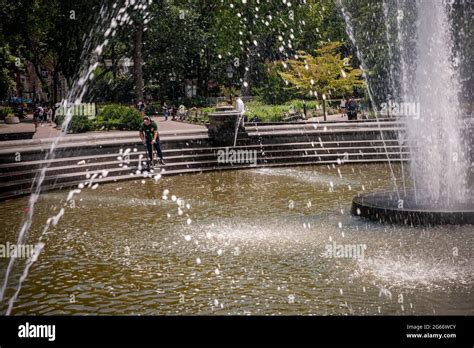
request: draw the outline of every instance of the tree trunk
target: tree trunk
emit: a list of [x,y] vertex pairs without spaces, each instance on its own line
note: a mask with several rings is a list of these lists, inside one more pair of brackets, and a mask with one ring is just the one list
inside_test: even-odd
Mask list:
[[143,72],[142,67],[143,63],[142,50],[143,28],[143,24],[139,22],[136,26],[134,36],[133,59],[134,67],[133,72],[135,92],[135,96],[137,100],[144,100],[144,91]]
[[57,103],[58,101],[58,73],[56,68],[54,68],[53,75],[53,99],[53,105]]

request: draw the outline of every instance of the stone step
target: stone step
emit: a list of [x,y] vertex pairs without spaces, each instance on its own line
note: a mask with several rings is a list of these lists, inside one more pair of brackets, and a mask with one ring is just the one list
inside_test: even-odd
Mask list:
[[366,132],[317,132],[295,133],[291,134],[287,133],[249,134],[249,138],[238,141],[238,145],[247,145],[260,143],[267,144],[281,144],[302,142],[337,141],[354,141],[371,139],[372,140],[398,140],[398,132],[394,131],[383,132],[381,133],[376,130],[370,130]]
[[[132,148],[143,148],[142,144],[138,139],[133,142],[129,143],[116,142],[112,143],[111,142],[84,144],[75,144],[78,146],[72,146],[60,147],[55,150],[55,158],[90,156],[106,154],[118,154],[121,149]],[[0,164],[12,163],[16,162],[19,155],[22,161],[35,161],[44,160],[46,155],[50,150],[50,148],[33,148],[4,148],[0,149]],[[198,138],[196,139],[191,139],[175,141],[161,141],[162,150],[177,149],[181,150],[185,148],[205,147],[210,145],[208,138]]]
[[[303,163],[307,162],[316,163],[323,161],[330,161],[337,163],[346,162],[350,160],[371,160],[376,159],[387,160],[387,157],[395,161],[409,155],[405,152],[392,152],[388,154],[384,152],[373,152],[371,153],[324,153],[312,154],[304,156],[261,156],[257,158],[257,164],[273,164],[298,162]],[[44,184],[54,184],[83,179],[86,180],[86,175],[92,175],[97,173],[99,176],[104,169],[116,176],[129,175],[138,169],[131,163],[129,168],[121,167],[117,167],[118,163],[114,162],[99,163],[89,167],[88,171],[85,167],[70,166],[65,168],[54,168],[48,172],[44,180]],[[14,191],[26,188],[32,184],[33,178],[36,173],[32,171],[27,173],[22,173],[10,176],[10,181],[0,183],[0,192]],[[225,163],[219,164],[216,158],[210,160],[182,162],[168,164],[164,167],[165,171],[172,170],[176,171],[183,170],[212,167],[217,168],[228,165]]]
[[341,121],[329,123],[327,122],[301,122],[289,124],[290,123],[284,124],[246,124],[245,129],[247,132],[260,131],[258,132],[292,130],[311,129],[320,129],[325,128],[332,131],[338,129],[348,129],[357,130],[365,128],[379,128],[395,127],[399,128],[403,126],[403,122],[387,121],[380,120],[380,121],[363,122],[363,121],[356,122],[348,121]]
[[393,124],[397,124],[398,123],[402,124],[404,122],[402,120],[398,120],[394,118],[380,117],[370,119],[346,120],[342,120],[340,119],[318,120],[304,120],[284,122],[280,121],[274,122],[260,122],[256,123],[252,122],[246,122],[245,127],[250,127],[273,126],[284,126],[293,125],[300,126],[316,124],[324,125],[329,126],[340,124],[342,123],[354,125],[363,124],[374,124],[378,122],[385,122]]
[[[3,164],[0,165],[0,178],[5,177],[13,173],[18,172],[33,171],[35,172],[42,168],[44,165],[49,164],[49,170],[67,166],[70,166],[78,168],[87,165],[99,165],[106,162],[113,162],[118,165],[121,162],[126,162],[119,160],[120,154],[111,154],[92,156],[85,156],[61,158],[56,158],[50,161],[46,160],[22,162]],[[163,153],[166,161],[171,163],[181,161],[184,159],[193,158],[205,158],[210,156],[214,156],[214,152],[212,152],[208,149],[202,149],[206,151],[194,152],[164,150]],[[131,152],[129,156],[129,162],[136,162],[141,154],[144,161],[147,157],[145,151],[138,151],[136,152]]]
[[[79,165],[75,164],[73,165],[51,166],[46,169],[45,174],[47,177],[66,173],[72,173],[80,171],[93,172],[105,169],[120,168],[126,168],[126,166],[134,168],[138,167],[139,153],[132,156],[130,156],[128,163],[120,161],[115,158],[111,161],[102,161],[92,162]],[[166,163],[165,167],[179,168],[191,165],[201,165],[207,163],[207,161],[215,162],[217,158],[215,154],[209,153],[211,154],[204,154],[189,156],[184,156],[166,157]],[[9,181],[20,180],[30,178],[31,180],[41,171],[41,167],[33,169],[29,169],[0,173],[0,181]],[[143,152],[144,157],[142,159],[142,167],[145,167],[146,158]]]
[[[289,154],[292,156],[305,156],[309,154],[321,154],[330,153],[334,154],[355,153],[370,153],[374,152],[381,153],[397,151],[402,148],[399,146],[364,146],[342,147],[309,147],[307,143],[305,148],[289,149],[281,146],[276,148],[266,149],[267,148],[254,147],[249,150],[257,151],[258,158],[263,155],[267,157],[278,156]],[[118,166],[121,162],[118,158],[119,154],[102,155],[55,159],[49,163],[47,170],[48,175],[51,173],[63,170],[68,172],[79,169],[94,169],[101,166],[108,165],[112,165]],[[0,165],[0,180],[5,179],[11,179],[17,175],[22,175],[25,177],[33,177],[48,160],[38,161],[13,163]],[[203,148],[198,151],[189,151],[164,150],[164,155],[168,164],[186,161],[205,160],[215,158],[221,148]],[[133,163],[138,161],[140,154],[145,161],[147,157],[144,151],[130,152],[129,161]],[[82,162],[86,163],[77,164]]]
[[[275,167],[298,166],[304,166],[313,165],[315,164],[302,161],[293,161],[295,162],[279,163],[271,163],[261,164],[257,166],[249,165],[231,165],[215,167],[201,168],[193,168],[182,170],[168,170],[160,174],[164,176],[197,173],[216,170],[227,170],[254,169],[264,167]],[[46,192],[52,190],[64,189],[76,187],[81,183],[84,183],[84,179],[80,178],[79,179],[63,182],[56,182],[52,184],[46,183],[42,188],[42,192]],[[113,173],[104,178],[96,179],[94,182],[99,184],[117,182],[129,180],[144,180],[143,176],[119,175],[113,175],[116,173]],[[28,187],[18,188],[5,192],[0,192],[0,200],[4,200],[14,198],[19,196],[31,194],[31,186],[26,186]],[[388,161],[385,159],[350,159],[344,162],[347,164],[356,163],[383,163]],[[337,164],[337,161],[331,160],[327,160],[317,162],[318,165],[325,164]],[[153,179],[145,179],[149,181]]]
[[[21,162],[16,162],[13,154],[10,162],[0,164],[0,172],[10,171],[12,167],[30,165],[34,168],[40,166],[49,161],[51,166],[62,165],[72,165],[83,160],[87,162],[92,161],[98,161],[108,157],[115,157],[119,155],[120,150],[126,150],[125,145],[112,148],[102,148],[98,149],[93,147],[92,151],[101,153],[99,154],[95,153],[92,155],[84,155],[84,151],[76,151],[72,150],[68,153],[57,153],[53,160],[44,160],[45,153],[31,155],[34,158],[40,157],[37,159],[29,160],[29,156],[21,155]],[[398,140],[389,139],[384,141],[380,140],[354,140],[320,141],[318,140],[310,142],[306,141],[302,142],[278,143],[268,143],[245,145],[239,145],[235,149],[258,149],[265,148],[265,151],[285,149],[286,151],[296,149],[302,149],[307,151],[310,147],[321,148],[345,145],[345,147],[368,146],[383,146],[383,144],[390,146],[398,146]],[[187,147],[181,148],[164,148],[163,150],[165,157],[206,153],[216,151],[220,149],[225,149],[225,147]],[[142,152],[143,146],[140,142],[129,148],[133,149],[136,148]],[[135,153],[131,152],[132,156]]]
[[[312,161],[330,158],[337,160],[338,158],[342,161],[349,158],[359,157],[370,158],[387,156],[386,152],[379,151],[359,152],[329,152],[329,153],[313,151],[302,155],[285,156],[286,153],[257,153],[257,163],[272,163],[280,161],[293,160],[297,157],[302,161]],[[45,173],[46,177],[69,173],[74,173],[80,171],[92,172],[117,168],[126,168],[124,167],[134,168],[138,168],[138,155],[127,164],[116,161],[87,163],[79,166],[62,166],[48,167]],[[167,158],[167,163],[164,167],[171,170],[186,169],[210,165],[219,166],[217,154],[207,154],[199,157],[187,158]],[[0,181],[16,181],[26,179],[32,180],[40,170],[40,168],[6,173],[0,173]],[[390,157],[395,159],[399,158],[399,155],[408,156],[408,152],[400,152],[395,150],[389,153]],[[142,167],[145,167],[144,160],[142,160]]]
[[247,130],[248,136],[254,136],[258,135],[261,136],[263,135],[268,136],[272,135],[277,136],[281,135],[286,136],[304,134],[344,133],[350,133],[354,134],[356,133],[379,132],[377,133],[383,132],[404,131],[401,127],[388,126],[384,127],[371,127],[349,128],[344,127],[338,128],[331,128],[323,126],[318,126],[314,125],[316,126],[303,128],[299,127],[278,129],[280,128],[264,130],[266,129],[257,128],[253,130]]
[[[103,146],[122,145],[139,143],[140,139],[137,133],[134,137],[120,138],[92,138],[79,141],[74,139],[66,142],[58,141],[56,144],[56,149],[81,147],[82,146]],[[0,155],[5,152],[22,151],[22,152],[35,151],[39,149],[50,149],[53,142],[51,141],[45,142],[38,138],[38,143],[32,143],[28,141],[22,141],[14,142],[14,144],[10,144],[10,142],[2,142],[2,147],[0,150]],[[164,137],[160,137],[161,142],[173,144],[181,144],[186,142],[200,140],[209,143],[209,140],[207,134],[190,134],[186,135],[181,135]]]

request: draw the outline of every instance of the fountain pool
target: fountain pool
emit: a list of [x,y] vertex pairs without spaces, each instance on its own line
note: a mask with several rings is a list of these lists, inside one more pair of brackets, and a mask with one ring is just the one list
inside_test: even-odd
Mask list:
[[[36,243],[47,218],[63,207],[66,212],[57,225],[49,230],[43,252],[31,269],[13,310],[14,315],[96,314],[101,315],[138,314],[144,315],[185,314],[282,315],[473,314],[473,261],[474,240],[471,226],[412,227],[380,224],[352,216],[350,212],[352,197],[359,193],[393,189],[390,169],[384,164],[317,166],[285,168],[263,168],[244,171],[219,172],[162,178],[158,181],[147,179],[103,185],[95,190],[85,189],[71,201],[65,202],[68,191],[58,191],[40,195],[35,211],[35,219],[25,243]],[[3,218],[0,227],[0,244],[13,243],[28,204],[27,197],[0,202],[3,216],[8,216],[8,225]],[[25,261],[17,259],[6,294],[6,299],[13,293]],[[9,260],[0,257],[0,268],[3,273]],[[392,165],[396,176],[401,176],[400,166]],[[2,303],[2,311],[6,311],[6,303]]]

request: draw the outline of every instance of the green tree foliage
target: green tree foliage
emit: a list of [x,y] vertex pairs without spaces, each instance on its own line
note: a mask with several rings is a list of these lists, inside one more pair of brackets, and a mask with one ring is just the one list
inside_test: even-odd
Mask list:
[[[87,100],[130,102],[143,90],[154,98],[162,101],[185,96],[185,83],[192,81],[197,84],[198,98],[218,95],[221,86],[231,85],[246,94],[261,94],[265,100],[277,102],[294,98],[294,92],[287,89],[275,71],[269,68],[270,62],[294,59],[298,51],[312,52],[324,43],[338,41],[347,42],[343,20],[334,0],[309,0],[275,1],[249,0],[244,1],[184,0],[149,1],[138,0],[134,3],[146,3],[149,16],[131,6],[126,10],[132,20],[126,25],[117,27],[98,59],[100,65],[94,73],[95,77],[86,96]],[[84,60],[92,57],[83,54],[94,46],[84,46],[89,38],[102,35],[106,28],[99,28],[101,12],[99,7],[105,4],[111,13],[113,3],[119,9],[125,1],[69,0],[0,0],[0,10],[5,19],[1,24],[6,34],[0,37],[0,44],[9,46],[14,57],[19,57],[22,62],[31,61],[36,67],[47,66],[52,77],[65,76],[70,86]],[[126,58],[137,61],[129,73],[123,73],[119,63]],[[351,55],[346,44],[340,47],[341,56]],[[231,65],[233,69],[233,76],[230,80],[225,71]],[[8,68],[8,76],[13,76],[15,68]],[[141,45],[141,56],[135,49]],[[137,29],[142,34],[137,42]],[[139,70],[137,66],[143,69],[143,80]]]
[[289,68],[278,72],[281,78],[286,81],[302,96],[327,97],[339,97],[353,93],[355,89],[364,87],[364,83],[361,79],[362,71],[351,67],[347,62],[351,57],[343,59],[338,51],[343,44],[339,42],[333,42],[325,45],[315,51],[315,55],[300,51],[297,59],[279,62],[280,65],[287,65]]
[[7,95],[9,90],[14,86],[14,81],[10,73],[14,66],[16,61],[14,56],[10,52],[9,47],[6,45],[0,48],[0,98]]
[[20,71],[27,61],[32,63],[44,88],[48,87],[40,71],[40,67],[46,68],[54,79],[53,90],[49,91],[55,100],[59,74],[62,74],[70,84],[75,76],[80,65],[85,41],[97,17],[100,3],[94,0],[18,0],[14,1],[0,0],[1,21],[0,44],[4,47],[9,47],[10,53],[15,57],[16,65],[9,68],[9,77],[15,72]]

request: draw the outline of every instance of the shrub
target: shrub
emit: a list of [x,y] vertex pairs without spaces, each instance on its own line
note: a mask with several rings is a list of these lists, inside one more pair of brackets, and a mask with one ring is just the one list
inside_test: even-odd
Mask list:
[[258,101],[251,101],[246,104],[247,114],[249,118],[256,116],[263,122],[273,122],[280,121],[289,110],[289,105],[270,105],[264,104]]
[[[120,105],[111,104],[100,107],[97,117],[91,121],[87,116],[74,115],[68,127],[68,133],[79,133],[94,130],[138,130],[143,120],[142,115],[134,108]],[[55,119],[56,126],[61,126],[65,117],[62,115],[57,115]]]
[[212,113],[216,111],[216,108],[214,107],[203,107],[205,108],[201,108],[202,113],[207,114],[208,114]]
[[73,116],[69,125],[68,130],[69,132],[74,133],[81,133],[86,132],[91,130],[92,126],[91,122],[87,116],[81,115],[77,115],[79,116]]
[[[70,122],[69,123],[67,130],[68,133],[81,133],[86,132],[92,130],[92,123],[87,116],[81,115],[73,115]],[[64,121],[65,117],[64,115],[59,115],[55,117],[55,122],[58,128],[59,127],[60,127]]]
[[15,113],[13,111],[10,107],[0,107],[0,119],[3,119],[10,114],[11,114]]
[[93,120],[92,125],[94,130],[101,131],[116,130],[120,130],[125,129],[125,127],[121,122],[121,120],[114,120],[104,121],[104,119],[100,116]]
[[60,127],[62,124],[65,118],[65,116],[63,115],[56,115],[54,119],[54,123],[55,123],[57,127]]
[[96,119],[94,121],[94,127],[97,129],[103,128],[108,129],[133,130],[138,130],[143,120],[143,119],[139,111],[134,108],[120,105],[111,104],[103,107],[99,112]]

